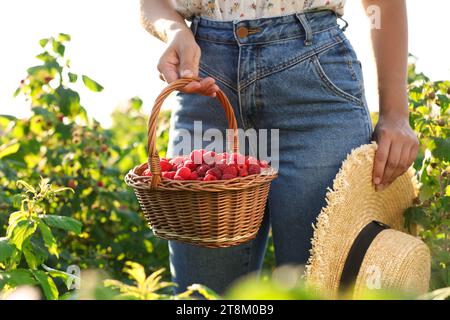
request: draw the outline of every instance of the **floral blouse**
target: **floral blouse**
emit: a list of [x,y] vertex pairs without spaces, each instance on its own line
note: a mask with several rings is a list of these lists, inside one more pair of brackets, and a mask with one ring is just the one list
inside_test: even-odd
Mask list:
[[329,9],[334,11],[339,15],[343,14],[344,5],[346,0],[175,0],[176,8],[178,12],[188,19],[194,16],[200,15],[212,19],[226,21],[233,20],[254,19],[268,17],[278,16],[307,11]]

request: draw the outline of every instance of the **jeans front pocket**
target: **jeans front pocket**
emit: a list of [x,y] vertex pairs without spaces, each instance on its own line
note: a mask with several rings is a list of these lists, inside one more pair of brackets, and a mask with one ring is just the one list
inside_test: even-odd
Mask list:
[[340,39],[336,44],[327,50],[314,55],[311,59],[314,69],[322,84],[331,94],[344,99],[358,106],[364,107],[364,87],[361,64],[354,53],[352,48],[346,44],[348,40]]

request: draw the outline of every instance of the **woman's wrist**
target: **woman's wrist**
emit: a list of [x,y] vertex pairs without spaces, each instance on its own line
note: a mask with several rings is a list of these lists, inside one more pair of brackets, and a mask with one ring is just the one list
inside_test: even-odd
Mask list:
[[180,34],[192,35],[192,33],[188,26],[187,26],[185,22],[180,22],[176,21],[174,22],[168,23],[165,29],[165,33],[167,38],[167,42],[170,42],[176,37]]
[[398,88],[392,86],[385,89],[380,88],[379,93],[380,99],[379,106],[380,104],[379,112],[381,117],[386,118],[391,118],[402,119],[400,118],[408,119],[409,117],[408,96],[406,86],[398,86]]

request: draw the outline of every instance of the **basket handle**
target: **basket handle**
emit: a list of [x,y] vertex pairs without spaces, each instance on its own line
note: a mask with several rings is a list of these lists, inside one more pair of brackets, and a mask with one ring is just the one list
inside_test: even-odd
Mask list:
[[[188,84],[195,81],[199,81],[202,79],[196,78],[181,78],[170,83],[159,95],[156,99],[148,122],[148,144],[147,148],[148,152],[148,165],[152,174],[151,181],[151,189],[156,189],[161,180],[161,174],[160,159],[156,147],[156,129],[158,117],[163,103],[165,100],[173,91],[182,89]],[[233,148],[232,147],[233,152],[237,152],[238,148],[238,142],[237,121],[232,107],[228,99],[222,90],[219,90],[216,95],[224,110],[228,123],[229,129],[233,129],[233,137],[228,137],[231,141]]]

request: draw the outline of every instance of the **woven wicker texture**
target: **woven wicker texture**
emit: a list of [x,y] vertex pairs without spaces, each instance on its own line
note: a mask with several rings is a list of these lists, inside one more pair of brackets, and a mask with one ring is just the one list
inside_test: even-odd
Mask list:
[[[148,162],[140,165],[129,171],[125,178],[125,182],[134,189],[139,202],[146,218],[154,232],[159,237],[211,248],[234,246],[252,240],[256,235],[262,221],[271,181],[278,175],[272,168],[262,170],[261,174],[235,178],[230,180],[204,181],[184,181],[165,179],[161,178],[160,160],[156,148],[156,128],[158,116],[164,100],[175,90],[179,90],[194,79],[180,79],[168,85],[156,99],[148,124],[148,145],[149,157]],[[237,123],[232,106],[223,92],[219,91],[216,96],[223,108],[230,128],[234,134],[228,138],[233,152],[238,151]],[[152,177],[142,176],[143,171],[149,168],[152,173]]]
[[[425,254],[424,244],[417,239],[398,231],[404,231],[403,214],[405,209],[411,206],[419,191],[419,186],[412,167],[383,191],[376,191],[372,182],[373,163],[377,144],[375,142],[354,149],[343,163],[333,183],[333,189],[328,191],[326,198],[327,206],[322,209],[318,217],[312,242],[311,256],[306,267],[306,275],[307,281],[331,298],[336,298],[338,294],[339,283],[346,258],[355,238],[364,227],[372,221],[380,221],[390,226],[394,230],[384,231],[378,235],[371,247],[363,264],[369,264],[374,258],[386,262],[392,252],[397,256],[398,260],[391,260],[392,264],[386,265],[382,263],[377,264],[388,269],[381,269],[385,278],[384,283],[388,288],[407,289],[414,287],[419,291],[428,286],[427,272],[423,270],[429,267],[429,254]],[[401,276],[417,269],[423,278],[409,277],[408,288],[403,287],[407,281]],[[390,247],[391,239],[398,240],[396,249]],[[405,263],[399,263],[399,258],[410,254],[415,256],[405,258]],[[407,261],[414,261],[415,266],[409,271]],[[416,251],[411,250],[411,246],[419,249]],[[381,242],[385,237],[386,241]]]

